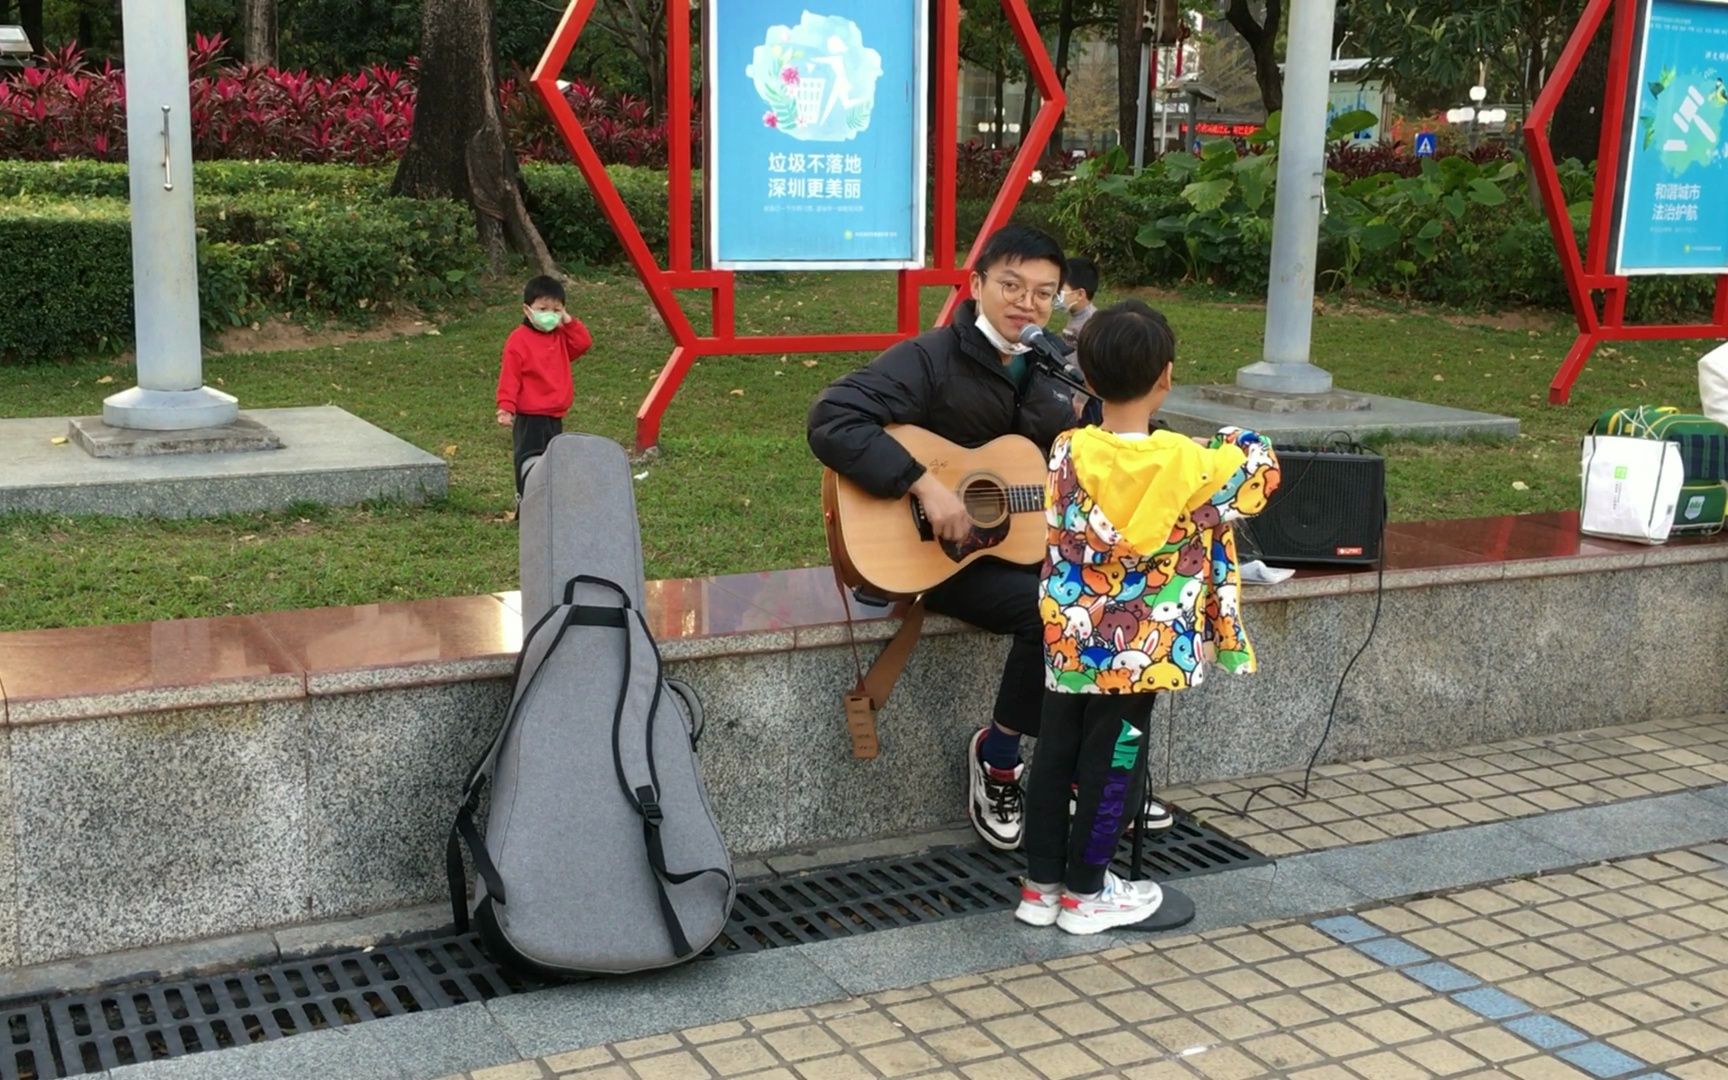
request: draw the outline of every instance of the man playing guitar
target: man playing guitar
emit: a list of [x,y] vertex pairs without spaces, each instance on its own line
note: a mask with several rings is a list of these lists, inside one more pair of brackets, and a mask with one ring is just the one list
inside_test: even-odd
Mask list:
[[[1067,386],[1030,363],[1019,337],[1026,326],[1048,324],[1067,264],[1060,244],[1046,233],[1022,225],[1008,225],[990,236],[976,259],[970,282],[972,298],[959,305],[952,323],[891,347],[868,365],[833,382],[818,398],[808,414],[808,441],[818,460],[872,495],[883,498],[916,497],[938,538],[958,542],[967,538],[972,520],[958,495],[927,472],[902,445],[882,430],[889,424],[914,424],[961,446],[973,449],[1008,434],[1025,436],[1047,455],[1056,435],[1075,426],[1074,394]],[[927,609],[1012,638],[990,723],[967,740],[968,816],[984,842],[1001,851],[1018,848],[1024,827],[1020,737],[1037,735],[1043,694],[1043,624],[1038,605],[1039,569],[985,557],[924,595]],[[1149,806],[1154,827],[1169,823],[1167,812]]]

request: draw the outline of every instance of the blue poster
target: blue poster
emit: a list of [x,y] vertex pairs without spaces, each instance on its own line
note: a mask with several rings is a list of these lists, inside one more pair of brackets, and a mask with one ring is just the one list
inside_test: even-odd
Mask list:
[[706,9],[707,212],[710,265],[726,269],[848,269],[919,268],[924,265],[926,0],[707,0]]
[[1616,274],[1717,274],[1728,272],[1728,136],[1728,0],[1648,0],[1641,13],[1643,21],[1627,119],[1630,130],[1621,199]]

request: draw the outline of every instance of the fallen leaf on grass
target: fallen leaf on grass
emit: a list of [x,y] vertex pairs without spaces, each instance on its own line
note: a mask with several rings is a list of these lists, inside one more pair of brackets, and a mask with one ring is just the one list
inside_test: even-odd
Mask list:
[[94,380],[98,384],[110,384],[114,381],[114,377],[111,375],[105,375]]
[[741,397],[745,395],[745,391],[740,388],[729,390],[730,397],[731,396]]
[[1511,486],[1516,491],[1529,491],[1529,485],[1522,481],[1514,481]]
[[819,361],[812,359],[802,361],[802,366],[806,368],[814,368],[818,366]]
[[456,455],[459,448],[458,444],[450,444],[443,447],[442,454],[446,457],[452,457]]
[[69,441],[67,436],[57,436],[50,439],[51,444],[57,446],[64,445]]
[[1435,374],[1432,381],[1441,382],[1445,381],[1443,374]]

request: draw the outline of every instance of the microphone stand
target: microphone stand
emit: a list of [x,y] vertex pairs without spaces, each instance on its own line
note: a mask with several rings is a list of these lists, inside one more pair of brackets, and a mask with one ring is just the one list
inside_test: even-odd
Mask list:
[[1028,354],[1032,364],[1040,370],[1085,397],[1096,400],[1102,400],[1081,381],[1072,375],[1065,364],[1035,345]]

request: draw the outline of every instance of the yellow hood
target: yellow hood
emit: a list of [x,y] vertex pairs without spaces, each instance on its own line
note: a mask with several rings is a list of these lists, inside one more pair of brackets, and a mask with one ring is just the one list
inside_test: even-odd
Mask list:
[[1246,454],[1236,446],[1203,447],[1187,437],[1168,431],[1157,431],[1143,439],[1128,438],[1092,426],[1073,433],[1070,451],[1077,480],[1128,544],[1145,555],[1165,548],[1179,519],[1209,501],[1246,462]]

